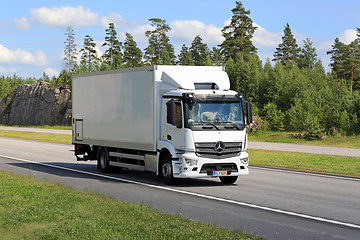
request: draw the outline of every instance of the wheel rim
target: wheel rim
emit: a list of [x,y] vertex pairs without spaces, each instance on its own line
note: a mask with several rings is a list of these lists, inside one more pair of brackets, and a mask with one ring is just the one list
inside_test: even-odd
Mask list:
[[168,178],[171,176],[171,164],[167,162],[163,164],[162,169],[162,173],[163,177]]

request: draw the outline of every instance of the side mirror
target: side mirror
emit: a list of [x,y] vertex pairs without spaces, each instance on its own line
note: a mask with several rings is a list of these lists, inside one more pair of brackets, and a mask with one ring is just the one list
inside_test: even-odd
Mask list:
[[247,125],[249,125],[253,122],[252,115],[252,104],[250,102],[246,102],[246,106],[247,118]]

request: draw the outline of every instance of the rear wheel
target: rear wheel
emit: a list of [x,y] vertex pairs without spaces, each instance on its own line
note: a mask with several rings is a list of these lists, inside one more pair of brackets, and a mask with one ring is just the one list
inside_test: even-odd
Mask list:
[[102,173],[103,172],[109,172],[110,168],[109,161],[109,156],[107,150],[104,148],[102,148],[99,153],[98,158],[98,166]]
[[219,177],[222,183],[225,184],[232,184],[236,182],[238,178],[238,176],[228,176],[224,177]]
[[162,161],[161,166],[161,176],[164,178],[165,184],[169,185],[173,185],[178,183],[179,181],[179,179],[173,177],[173,172],[171,158],[169,155],[165,155]]

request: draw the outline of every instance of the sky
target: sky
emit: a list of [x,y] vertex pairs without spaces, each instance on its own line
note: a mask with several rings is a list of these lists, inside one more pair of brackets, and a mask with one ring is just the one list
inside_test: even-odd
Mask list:
[[[189,48],[195,36],[199,35],[210,48],[219,45],[224,39],[221,33],[222,28],[229,23],[232,16],[231,10],[235,7],[235,0],[183,0],[179,1],[165,0],[120,0],[116,1],[110,0],[95,1],[91,0],[53,1],[45,0],[14,0],[1,4],[0,13],[0,75],[15,75],[23,77],[41,77],[44,72],[51,77],[56,76],[65,68],[63,57],[66,27],[71,26],[74,30],[76,47],[79,51],[83,45],[85,35],[90,35],[97,44],[97,51],[100,56],[106,49],[101,46],[105,38],[105,30],[112,21],[115,25],[119,40],[123,42],[125,32],[131,33],[140,48],[144,50],[148,43],[144,32],[152,29],[148,18],[160,18],[165,20],[172,30],[168,33],[171,42],[175,48],[176,55],[178,55],[182,45],[186,44]],[[304,0],[300,1],[282,0],[242,0],[244,8],[251,11],[250,17],[257,28],[252,40],[258,51],[259,58],[265,63],[267,58],[272,59],[276,48],[282,41],[283,31],[288,22],[299,46],[303,46],[303,41],[307,38],[311,39],[326,70],[329,71],[330,58],[326,53],[331,47],[337,37],[344,43],[349,43],[356,38],[356,28],[360,26],[360,0]]]

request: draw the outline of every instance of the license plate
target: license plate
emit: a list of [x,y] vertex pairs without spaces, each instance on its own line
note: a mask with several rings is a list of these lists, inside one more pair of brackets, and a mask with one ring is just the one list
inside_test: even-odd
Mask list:
[[213,176],[217,176],[215,177],[222,176],[227,176],[227,171],[213,171]]

